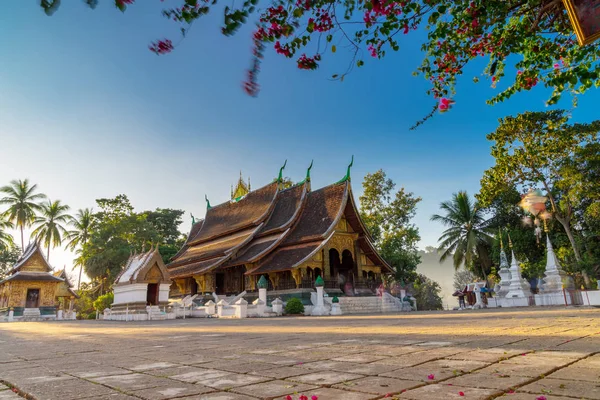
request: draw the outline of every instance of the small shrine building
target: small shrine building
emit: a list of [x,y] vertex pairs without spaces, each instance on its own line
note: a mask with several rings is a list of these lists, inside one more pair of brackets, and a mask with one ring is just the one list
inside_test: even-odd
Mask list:
[[170,296],[174,298],[188,295],[213,293],[229,295],[257,290],[257,281],[262,275],[267,279],[270,290],[288,290],[313,288],[315,279],[321,275],[326,288],[368,289],[370,282],[376,282],[383,273],[394,272],[376,251],[358,212],[352,191],[350,175],[351,162],[344,178],[337,182],[312,191],[310,175],[311,164],[304,180],[290,187],[284,187],[283,165],[276,180],[253,191],[241,178],[229,201],[212,207],[207,199],[207,210],[204,220],[195,221],[184,245],[167,266],[170,276],[173,281]]
[[39,244],[34,242],[28,245],[21,256],[11,270],[9,276],[0,282],[0,310],[13,310],[15,318],[26,316],[48,318],[55,318],[57,310],[60,304],[60,298],[64,299],[63,304],[69,299],[69,311],[73,308],[72,300],[78,297],[73,290],[64,270],[54,273],[40,248]]
[[120,274],[117,277],[113,286],[114,294],[114,300],[112,306],[112,310],[116,312],[120,312],[128,310],[146,310],[146,306],[158,306],[163,307],[167,305],[169,296],[169,290],[171,283],[168,272],[163,261],[157,246],[149,251],[131,255]]

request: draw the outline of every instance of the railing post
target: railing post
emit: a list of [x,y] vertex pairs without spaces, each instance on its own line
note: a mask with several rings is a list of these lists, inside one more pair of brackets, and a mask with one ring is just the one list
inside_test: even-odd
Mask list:
[[568,305],[566,295],[566,289],[563,288],[563,292],[565,304],[566,307]]

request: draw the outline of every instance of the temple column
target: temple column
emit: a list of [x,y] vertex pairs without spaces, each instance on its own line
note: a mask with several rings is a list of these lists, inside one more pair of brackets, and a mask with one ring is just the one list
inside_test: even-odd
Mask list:
[[196,276],[193,276],[194,281],[195,280],[202,295],[206,292],[206,280],[204,275],[200,275]]
[[292,270],[292,276],[296,284],[296,288],[300,288],[302,279],[302,270],[299,268],[295,268],[297,269]]
[[330,272],[330,263],[329,250],[328,248],[321,251],[323,251],[323,258],[322,256],[323,261],[322,266],[323,264],[323,269],[322,267],[324,277],[330,279],[332,278]]

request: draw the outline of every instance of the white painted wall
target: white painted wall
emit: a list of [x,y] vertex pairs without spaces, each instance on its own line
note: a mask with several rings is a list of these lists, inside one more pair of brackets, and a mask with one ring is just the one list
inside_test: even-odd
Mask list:
[[169,294],[170,284],[160,284],[159,289],[159,302],[168,302],[169,296]]
[[[114,301],[113,305],[118,304],[125,304],[137,302],[146,302],[147,298],[147,284],[129,284],[131,285],[117,286],[114,287]],[[161,295],[162,293],[162,287],[161,289]]]

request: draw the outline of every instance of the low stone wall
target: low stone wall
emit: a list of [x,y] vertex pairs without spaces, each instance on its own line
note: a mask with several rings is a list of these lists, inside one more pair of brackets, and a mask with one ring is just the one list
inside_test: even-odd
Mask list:
[[341,310],[344,315],[351,314],[374,314],[381,313],[402,312],[402,306],[399,300],[383,296],[363,296],[359,297],[339,297],[339,303]]

